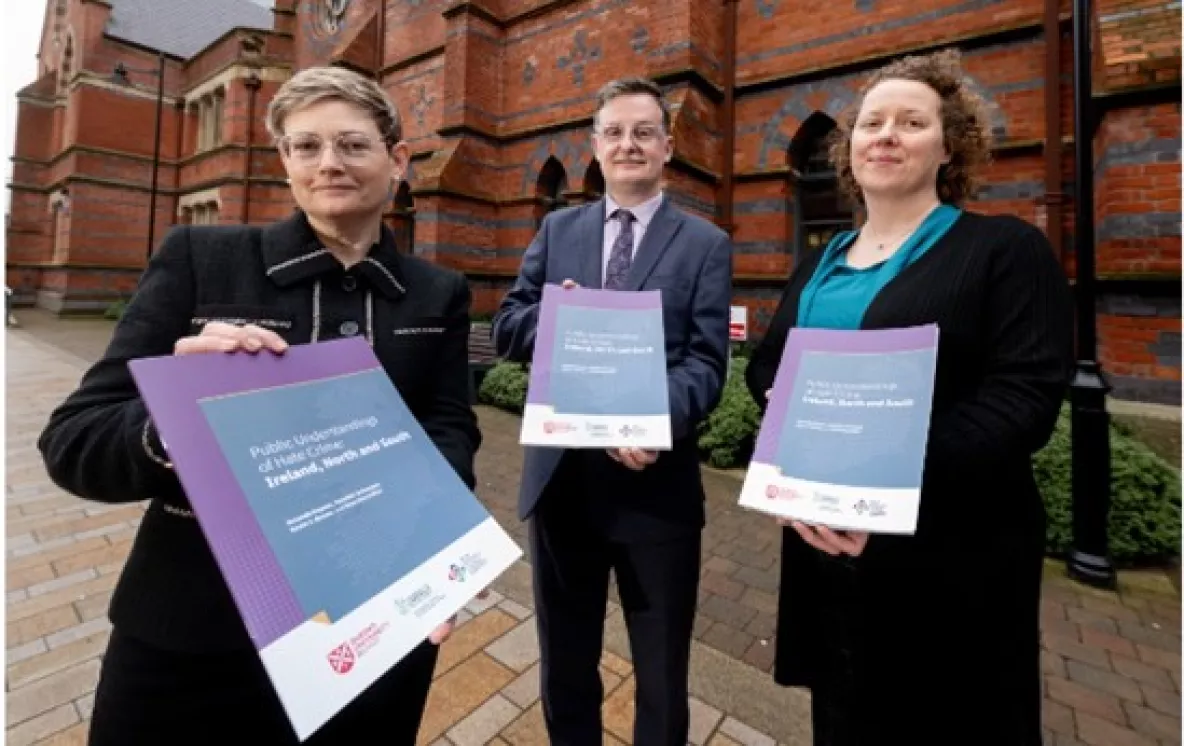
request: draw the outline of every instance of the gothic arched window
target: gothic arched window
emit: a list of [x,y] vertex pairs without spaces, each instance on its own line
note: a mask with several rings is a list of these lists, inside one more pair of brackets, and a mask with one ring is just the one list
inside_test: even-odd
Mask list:
[[541,225],[542,219],[546,213],[565,207],[567,203],[564,195],[568,188],[565,168],[553,155],[544,164],[540,171],[536,187],[536,197],[539,201],[540,206],[536,213],[536,229]]
[[592,201],[600,199],[605,193],[606,189],[604,177],[599,162],[594,158],[589,165],[585,173],[583,185],[583,189],[585,196],[588,201]]
[[828,139],[837,124],[828,115],[815,111],[800,127],[791,144],[789,154],[796,231],[791,249],[795,262],[806,253],[825,248],[835,233],[854,228],[854,219],[850,205],[839,190],[836,174],[828,156]]

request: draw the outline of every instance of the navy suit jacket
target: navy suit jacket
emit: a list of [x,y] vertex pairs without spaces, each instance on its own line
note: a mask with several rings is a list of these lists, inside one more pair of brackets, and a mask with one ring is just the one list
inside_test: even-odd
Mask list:
[[[719,402],[727,372],[732,271],[732,244],[726,233],[712,223],[678,209],[664,196],[635,254],[625,291],[660,289],[662,297],[673,447],[640,473],[606,459],[607,483],[600,483],[605,512],[617,513],[614,530],[639,536],[660,532],[664,526],[701,528],[703,524],[703,492],[697,453],[697,426]],[[543,285],[570,279],[587,288],[602,288],[602,257],[606,202],[601,201],[548,213],[525,254],[517,281],[503,300],[493,322],[492,335],[498,355],[512,361],[529,362],[532,358]],[[528,519],[567,451],[555,448],[526,447],[519,501],[519,518]]]

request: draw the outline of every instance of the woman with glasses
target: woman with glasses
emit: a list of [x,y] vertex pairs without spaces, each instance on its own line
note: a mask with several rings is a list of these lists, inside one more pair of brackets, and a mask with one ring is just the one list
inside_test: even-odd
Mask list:
[[[381,216],[394,184],[405,175],[409,156],[395,107],[376,82],[341,68],[313,68],[299,73],[280,88],[267,111],[267,125],[276,141],[298,210],[290,218],[265,226],[180,226],[172,230],[151,262],[102,359],[87,372],[79,386],[52,415],[39,443],[51,478],[64,489],[83,498],[106,503],[150,502],[109,607],[113,628],[96,693],[89,743],[95,745],[255,743],[296,744],[297,740],[245,628],[127,367],[130,359],[169,354],[283,354],[287,346],[362,335],[429,436],[468,486],[474,487],[473,458],[481,440],[469,397],[467,347],[470,293],[462,275],[401,253]],[[309,744],[414,744],[440,644],[451,632],[447,623],[304,743]]]

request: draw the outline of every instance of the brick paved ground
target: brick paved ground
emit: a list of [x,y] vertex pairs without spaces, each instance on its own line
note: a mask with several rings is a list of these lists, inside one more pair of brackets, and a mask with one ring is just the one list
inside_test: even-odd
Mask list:
[[[90,321],[61,321],[33,312],[21,313],[23,328],[8,335],[6,506],[7,564],[7,744],[83,744],[99,657],[107,636],[106,607],[142,506],[101,506],[67,497],[47,482],[33,443],[48,412],[75,383],[87,362],[102,351],[110,324]],[[1101,592],[1068,582],[1058,564],[1049,562],[1043,608],[1047,746],[1145,746],[1180,743],[1180,597],[1166,573],[1124,573],[1120,593]],[[734,508],[737,476],[708,470],[709,522],[705,533],[701,598],[692,663],[694,744],[809,744],[806,697],[770,684],[778,533],[772,522]],[[534,634],[528,564],[521,562],[496,583],[494,596],[471,607],[455,637],[445,645],[424,725],[423,743],[545,743],[537,697],[537,641]],[[520,465],[516,417],[481,407],[485,443],[478,458],[479,496],[525,548],[525,533],[512,512]],[[606,742],[628,741],[632,714],[630,656],[619,608],[609,608],[604,662]],[[973,675],[973,639],[963,651],[951,651],[952,675]]]

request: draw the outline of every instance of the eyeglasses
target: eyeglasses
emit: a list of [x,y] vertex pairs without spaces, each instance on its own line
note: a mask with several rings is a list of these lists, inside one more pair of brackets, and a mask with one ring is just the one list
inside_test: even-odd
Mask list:
[[[326,142],[321,136],[309,133],[282,136],[277,141],[277,145],[284,157],[305,165],[317,164],[322,158]],[[342,133],[330,139],[334,152],[343,163],[363,163],[380,151],[378,143],[370,136],[360,133]]]
[[629,130],[619,125],[611,124],[597,130],[598,135],[608,143],[615,144],[621,142],[628,133],[634,142],[640,145],[652,144],[662,136],[663,132],[662,128],[653,124],[640,124]]

